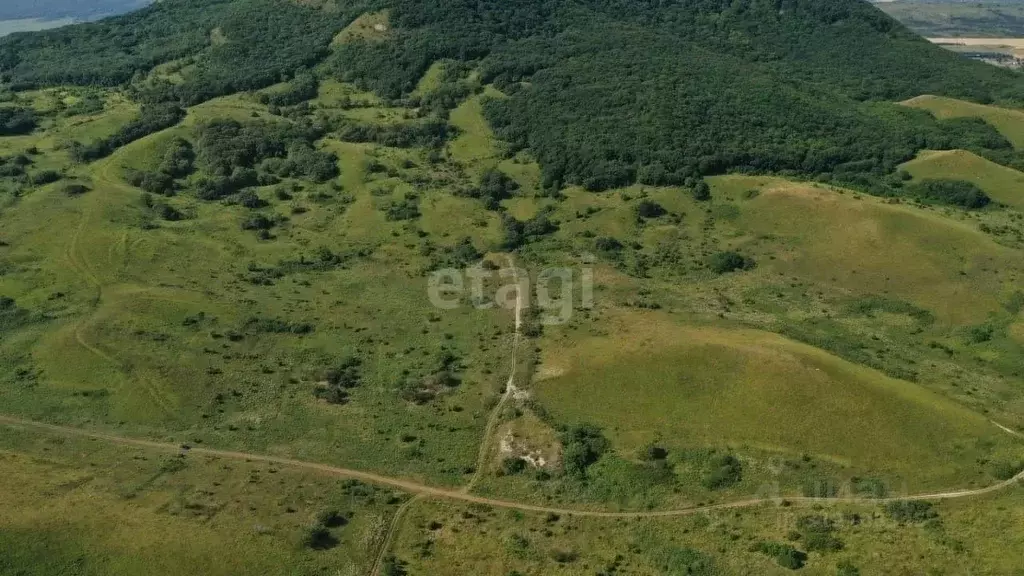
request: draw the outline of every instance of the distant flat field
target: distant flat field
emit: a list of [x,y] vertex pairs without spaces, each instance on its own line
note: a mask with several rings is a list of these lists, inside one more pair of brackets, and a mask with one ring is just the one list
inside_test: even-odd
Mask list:
[[55,20],[35,19],[0,20],[0,37],[16,32],[27,31],[35,31],[59,27],[73,23],[75,20],[71,18],[64,18]]
[[991,38],[971,37],[965,38],[947,37],[945,38],[928,38],[929,41],[938,44],[958,44],[968,46],[1007,46],[1015,48],[1024,48],[1024,38]]

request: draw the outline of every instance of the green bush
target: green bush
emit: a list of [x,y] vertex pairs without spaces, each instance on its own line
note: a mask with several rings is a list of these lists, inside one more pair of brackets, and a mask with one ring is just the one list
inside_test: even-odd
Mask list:
[[169,175],[173,178],[180,178],[188,175],[192,173],[195,156],[191,143],[181,138],[176,138],[170,142],[170,143],[165,151],[163,159],[159,167],[159,171]]
[[421,214],[419,210],[419,196],[413,193],[407,193],[401,200],[389,202],[386,206],[385,213],[387,220],[392,221],[414,220],[419,218]]
[[452,128],[446,121],[436,118],[433,118],[413,123],[405,123],[392,125],[363,124],[350,121],[345,121],[338,124],[333,131],[338,139],[348,142],[367,143],[371,142],[384,146],[399,148],[423,147],[439,149],[451,134]]
[[707,260],[708,267],[714,272],[718,274],[723,274],[741,270],[748,270],[754,268],[756,264],[753,259],[733,251],[722,251],[711,255]]
[[238,204],[246,208],[253,209],[257,209],[265,207],[267,203],[260,198],[254,190],[244,190],[239,193],[237,198]]
[[248,217],[242,222],[241,227],[244,230],[254,230],[258,231],[271,229],[276,225],[276,221],[262,214],[255,214]]
[[327,550],[336,547],[340,542],[325,525],[317,524],[308,528],[303,540],[303,544],[308,548],[315,550]]
[[61,179],[62,175],[58,172],[53,170],[44,170],[31,175],[29,179],[30,184],[37,186],[53,183]]
[[394,555],[389,555],[383,562],[382,570],[383,576],[406,576],[408,573],[405,562],[398,559]]
[[72,197],[79,196],[91,190],[89,187],[83,184],[77,183],[67,183],[62,186],[61,191],[66,195]]
[[729,487],[741,481],[742,477],[742,465],[736,457],[730,454],[724,454],[712,458],[708,464],[708,470],[702,481],[703,486],[710,490],[716,490]]
[[515,475],[524,471],[527,467],[527,463],[524,459],[517,457],[508,457],[503,459],[501,465],[502,472],[506,475]]
[[692,191],[694,199],[698,201],[706,201],[711,199],[711,190],[709,185],[702,180],[696,184]]
[[761,553],[774,559],[781,566],[793,570],[801,569],[807,561],[807,554],[787,544],[776,543],[772,542],[759,542],[752,547],[750,551]]
[[519,190],[519,184],[503,172],[489,167],[482,175],[478,186],[470,189],[463,194],[467,196],[480,199],[489,210],[496,210],[500,208],[500,201],[513,197]]
[[844,561],[837,564],[836,571],[836,576],[860,576],[860,570],[855,566],[847,561]]
[[995,329],[993,326],[986,324],[981,325],[970,327],[967,333],[970,343],[978,344],[990,341],[994,337]]
[[15,300],[9,297],[4,296],[0,296],[0,334],[6,330],[12,330],[22,326],[28,322],[30,318],[28,311],[17,306]]
[[715,568],[713,557],[698,550],[685,547],[672,547],[657,556],[664,566],[665,574],[676,574],[690,576],[716,576],[721,573]]
[[331,385],[347,389],[353,388],[359,386],[362,381],[361,369],[362,361],[359,357],[349,356],[344,359],[336,366],[326,371],[323,377],[325,381]]
[[157,216],[166,221],[178,221],[184,219],[185,215],[175,208],[163,202],[153,204],[153,209]]
[[539,239],[558,230],[558,226],[550,220],[546,213],[540,212],[528,221],[521,221],[502,211],[502,222],[504,230],[504,236],[503,247],[507,250],[515,250],[528,243]]
[[665,209],[660,205],[650,200],[643,200],[637,205],[636,210],[637,214],[640,218],[649,219],[658,218],[666,213]]
[[586,475],[587,468],[597,461],[610,446],[598,427],[584,424],[572,427],[563,432],[561,439],[563,448],[563,467],[566,474],[580,479]]
[[878,478],[868,477],[870,478],[852,477],[851,481],[853,492],[860,496],[865,496],[875,498],[883,498],[888,494],[888,489],[884,481]]
[[938,518],[938,514],[933,508],[931,502],[916,500],[909,501],[903,500],[898,500],[885,504],[884,509],[885,513],[892,519],[900,523],[919,523]]
[[908,191],[926,202],[958,206],[969,209],[978,209],[987,206],[991,201],[990,197],[973,183],[961,180],[941,179],[926,179],[907,187]]
[[990,464],[990,469],[993,476],[1000,480],[1008,480],[1014,477],[1018,474],[1024,471],[1024,461],[998,461]]
[[36,127],[37,123],[34,111],[28,108],[18,107],[4,107],[0,109],[0,136],[10,136],[27,134],[32,132]]
[[136,171],[130,170],[126,172],[125,178],[128,183],[145,191],[154,194],[169,196],[173,194],[175,190],[175,182],[171,175],[164,172]]
[[623,248],[623,244],[617,239],[609,237],[600,237],[596,239],[594,244],[596,250],[604,252],[620,252]]

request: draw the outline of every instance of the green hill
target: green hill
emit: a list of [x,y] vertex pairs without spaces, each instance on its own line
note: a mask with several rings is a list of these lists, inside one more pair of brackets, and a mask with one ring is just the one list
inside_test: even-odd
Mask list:
[[[885,104],[927,92],[984,101],[1024,98],[1024,81],[1016,74],[965,60],[928,44],[867,3],[856,0],[739,0],[683,0],[670,3],[614,0],[551,0],[544,2],[337,2],[300,4],[277,0],[170,0],[128,16],[0,41],[0,68],[13,86],[26,87],[65,83],[121,84],[165,61],[186,57],[194,64],[179,83],[148,85],[143,98],[194,104],[219,95],[261,87],[326,58],[325,71],[394,99],[410,95],[433,61],[447,58],[476,64],[483,82],[492,82],[512,97],[487,103],[487,116],[511,151],[528,147],[541,163],[547,187],[569,182],[601,190],[639,180],[654,184],[679,184],[690,178],[734,169],[800,172],[885,190],[878,178],[922,148],[966,147],[981,139],[987,147],[1007,147],[988,127],[970,122],[943,122]],[[381,38],[356,35],[327,52],[334,35],[361,14],[373,8],[388,8],[390,31]]]
[[[12,508],[0,521],[0,573],[177,574],[182,572],[323,574],[484,573],[782,574],[806,564],[805,574],[868,574],[880,561],[913,575],[953,564],[978,574],[1006,572],[991,550],[1020,547],[998,512],[1021,498],[1014,486],[1024,462],[1024,217],[1018,186],[1024,151],[1017,148],[1024,75],[960,59],[925,42],[865,2],[845,0],[163,0],[135,13],[72,27],[0,38],[0,471]],[[512,280],[534,286],[518,315],[506,306]]]

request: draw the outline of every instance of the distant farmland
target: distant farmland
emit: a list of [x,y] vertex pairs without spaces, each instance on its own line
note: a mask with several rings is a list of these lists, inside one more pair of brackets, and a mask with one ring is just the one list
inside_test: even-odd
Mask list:
[[53,20],[34,19],[0,20],[0,37],[16,32],[35,31],[58,27],[74,23],[75,19],[67,18]]
[[1024,38],[994,38],[976,37],[968,38],[946,37],[927,38],[933,43],[940,44],[972,46],[1003,46],[1018,49],[1024,49]]

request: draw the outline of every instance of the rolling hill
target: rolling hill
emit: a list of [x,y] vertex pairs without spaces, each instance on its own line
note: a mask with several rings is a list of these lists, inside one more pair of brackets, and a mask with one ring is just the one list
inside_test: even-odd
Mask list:
[[1024,246],[1022,114],[1024,75],[960,58],[928,43],[866,2],[855,0],[162,0],[129,15],[0,39],[0,470],[11,510],[0,518],[0,573],[305,574],[785,574],[926,573],[956,564],[974,573],[1005,574],[1021,544],[1012,513],[1024,474]]

